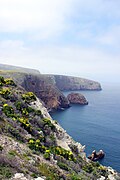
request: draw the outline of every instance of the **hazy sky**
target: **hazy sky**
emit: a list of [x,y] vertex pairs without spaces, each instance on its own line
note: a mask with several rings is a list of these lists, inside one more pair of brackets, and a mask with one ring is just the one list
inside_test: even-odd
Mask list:
[[0,63],[15,65],[39,69],[41,73],[46,73],[65,74],[79,76],[93,79],[101,81],[116,81],[120,82],[120,0],[0,0]]

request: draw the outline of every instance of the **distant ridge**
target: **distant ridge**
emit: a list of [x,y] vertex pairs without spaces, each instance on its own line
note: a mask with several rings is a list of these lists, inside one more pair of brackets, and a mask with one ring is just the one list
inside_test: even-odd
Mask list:
[[25,73],[36,74],[40,74],[39,70],[27,68],[17,66],[2,64],[0,64],[0,70],[12,71],[16,71]]

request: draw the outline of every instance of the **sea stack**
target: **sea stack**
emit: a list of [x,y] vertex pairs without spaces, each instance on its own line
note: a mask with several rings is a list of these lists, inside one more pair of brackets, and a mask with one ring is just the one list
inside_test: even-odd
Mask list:
[[70,95],[69,93],[67,97],[70,103],[73,104],[87,105],[88,105],[88,101],[86,99],[82,94],[78,93],[70,93]]

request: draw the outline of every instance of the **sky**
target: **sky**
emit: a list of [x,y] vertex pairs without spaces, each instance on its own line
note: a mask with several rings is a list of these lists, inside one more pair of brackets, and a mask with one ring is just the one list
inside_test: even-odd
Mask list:
[[0,0],[0,63],[26,67],[30,68],[39,69],[41,73],[70,75],[82,77],[100,81],[113,82],[120,82],[120,9],[120,0]]

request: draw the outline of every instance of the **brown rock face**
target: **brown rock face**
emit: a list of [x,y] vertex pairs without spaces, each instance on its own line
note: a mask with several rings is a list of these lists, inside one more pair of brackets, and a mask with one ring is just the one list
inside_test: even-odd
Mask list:
[[69,102],[65,96],[63,94],[55,85],[49,76],[39,74],[39,76],[31,75],[26,75],[22,84],[22,85],[27,91],[31,91],[35,93],[45,104],[48,110],[55,109],[68,108],[69,106]]
[[84,96],[82,94],[78,93],[70,93],[67,97],[70,103],[73,104],[87,105],[88,103],[88,102]]

